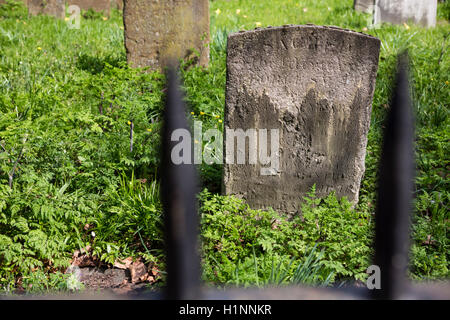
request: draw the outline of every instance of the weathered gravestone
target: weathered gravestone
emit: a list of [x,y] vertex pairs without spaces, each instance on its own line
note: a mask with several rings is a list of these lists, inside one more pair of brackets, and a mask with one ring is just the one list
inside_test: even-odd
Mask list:
[[400,24],[407,23],[411,21],[417,24],[420,24],[427,27],[435,26],[436,22],[437,8],[437,0],[377,0],[374,15],[374,23],[377,24],[383,22],[388,22],[396,24]]
[[103,12],[104,14],[109,16],[110,12],[110,0],[68,0],[67,3],[69,6],[72,5],[76,5],[82,10],[87,10],[91,9],[98,12]]
[[165,1],[147,0],[124,0],[124,9],[125,44],[128,62],[135,67],[144,67],[149,66],[154,69],[162,69],[171,58],[195,58],[195,50],[199,54],[198,63],[203,66],[208,65],[209,55],[209,0],[169,0]]
[[373,11],[373,6],[375,5],[375,1],[377,0],[354,0],[354,8],[355,10],[367,13],[372,13]]
[[[355,204],[358,199],[360,182],[365,169],[365,157],[367,138],[370,123],[371,107],[378,64],[380,41],[376,38],[363,34],[338,28],[308,25],[269,28],[231,34],[228,38],[224,152],[226,156],[223,182],[225,194],[233,194],[246,199],[252,208],[273,208],[284,212],[297,213],[304,196],[315,183],[317,195],[324,196],[334,190],[339,197],[345,196]],[[234,137],[240,130],[249,133],[248,129],[257,129],[248,135],[259,141],[248,138],[239,148],[239,140]],[[257,149],[259,159],[251,166],[249,151]],[[237,164],[242,153],[246,154],[245,164]],[[261,147],[267,141],[267,148]],[[270,153],[270,162],[266,157]]]
[[65,0],[27,0],[28,11],[30,15],[36,15],[41,14],[54,16],[58,18],[64,19],[65,15]]

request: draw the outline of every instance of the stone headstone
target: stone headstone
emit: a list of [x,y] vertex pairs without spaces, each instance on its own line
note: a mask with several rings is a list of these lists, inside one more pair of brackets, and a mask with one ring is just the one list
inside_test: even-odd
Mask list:
[[383,22],[388,22],[396,24],[400,24],[412,22],[418,24],[420,24],[426,27],[432,27],[436,25],[437,5],[437,0],[377,0],[374,15],[374,23],[377,24]]
[[200,65],[207,66],[209,59],[209,0],[168,0],[164,1],[146,0],[124,0],[124,11],[123,15],[125,32],[125,44],[128,62],[134,67],[145,67],[149,66],[153,69],[162,69],[171,58],[195,58],[197,52],[199,56],[197,60]]
[[354,0],[354,9],[357,11],[368,13],[372,13],[374,4],[375,6],[375,0]]
[[110,0],[68,0],[67,3],[69,5],[76,5],[82,10],[87,10],[91,9],[98,12],[103,12],[104,14],[109,16],[110,12]]
[[[338,197],[346,196],[353,204],[358,201],[360,182],[364,172],[367,137],[370,124],[371,107],[378,65],[380,41],[376,38],[364,34],[338,28],[307,25],[259,29],[231,34],[228,38],[224,152],[226,156],[223,183],[225,193],[246,199],[252,208],[272,208],[283,212],[292,213],[298,212],[304,195],[316,184],[316,195],[324,196],[335,190]],[[239,147],[237,139],[232,136],[240,130],[256,129],[257,133],[249,134],[258,137],[258,142],[252,144],[249,138],[244,149]],[[259,159],[256,164],[250,165],[250,144],[254,152],[258,144]],[[236,164],[243,152],[246,156],[245,164]],[[261,152],[272,157],[270,161],[262,161]],[[265,141],[269,142],[266,149],[260,147]],[[267,137],[259,136],[267,128]],[[279,147],[273,147],[278,140]]]
[[54,16],[58,18],[64,19],[65,15],[65,0],[27,0],[28,11],[30,15],[36,15],[41,14]]

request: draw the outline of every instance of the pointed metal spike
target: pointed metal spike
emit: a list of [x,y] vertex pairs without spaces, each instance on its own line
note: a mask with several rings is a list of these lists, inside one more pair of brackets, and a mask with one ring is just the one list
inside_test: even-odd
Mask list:
[[413,144],[414,136],[414,128],[408,70],[408,56],[406,52],[398,56],[398,63],[396,83],[387,120],[384,136],[383,146],[379,172],[378,201],[376,215],[375,264],[379,266],[381,271],[381,290],[373,290],[374,299],[399,299],[405,292],[407,284],[407,273],[409,248],[410,218],[412,207],[415,168]]
[[[173,130],[182,129],[189,131],[183,99],[177,74],[174,67],[170,67],[167,72],[168,88],[164,116],[165,120],[162,141],[162,165],[161,186],[165,220],[166,251],[168,275],[166,297],[170,299],[198,299],[200,284],[200,264],[198,240],[199,230],[196,195],[197,183],[197,177],[194,164],[175,164],[170,157],[174,146],[181,142],[171,140]],[[191,138],[188,145],[192,143]]]

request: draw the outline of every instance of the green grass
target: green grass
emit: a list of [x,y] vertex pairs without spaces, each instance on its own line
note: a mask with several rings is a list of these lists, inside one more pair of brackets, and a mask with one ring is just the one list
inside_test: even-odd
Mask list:
[[[81,30],[68,29],[66,22],[43,16],[29,18],[24,7],[1,6],[0,14],[0,291],[24,286],[27,290],[55,288],[64,289],[62,273],[68,265],[72,252],[89,244],[96,255],[108,262],[121,258],[141,256],[164,269],[163,245],[161,239],[161,207],[158,199],[159,135],[164,92],[164,77],[157,73],[145,73],[127,67],[121,14],[115,10],[107,21],[99,15],[90,14],[81,19]],[[382,42],[364,175],[358,207],[354,209],[332,197],[307,201],[304,220],[284,222],[272,211],[253,211],[235,198],[215,195],[220,189],[221,166],[200,166],[203,185],[210,190],[201,197],[204,280],[216,284],[271,284],[276,275],[284,277],[284,283],[296,282],[295,269],[307,262],[308,249],[316,246],[315,257],[320,265],[319,280],[323,282],[332,274],[332,283],[352,279],[364,280],[364,271],[370,263],[377,170],[385,115],[390,96],[397,53],[408,47],[411,57],[415,101],[417,177],[410,274],[413,279],[448,278],[449,244],[449,104],[449,43],[448,4],[439,4],[437,28],[425,29],[413,25],[403,26],[384,25],[372,30],[368,24],[369,16],[352,10],[352,0],[259,1],[243,0],[217,0],[210,3],[211,21],[211,60],[208,69],[183,65],[184,85],[193,119],[202,120],[204,128],[221,128],[225,103],[226,61],[226,36],[230,31],[288,24],[334,25],[371,34],[379,38]],[[131,120],[134,125],[133,152],[129,138]],[[354,235],[347,241],[341,237],[348,231]],[[257,215],[264,216],[261,220],[250,219]],[[8,184],[13,172],[12,189]]]

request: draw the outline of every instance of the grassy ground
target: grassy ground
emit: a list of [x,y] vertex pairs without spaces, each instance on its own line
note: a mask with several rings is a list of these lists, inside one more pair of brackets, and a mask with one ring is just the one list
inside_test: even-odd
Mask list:
[[[119,258],[140,256],[164,269],[164,262],[158,182],[160,116],[162,108],[164,82],[161,74],[128,69],[123,44],[123,27],[120,13],[114,10],[109,20],[93,13],[82,18],[80,30],[68,29],[66,22],[43,16],[28,18],[24,8],[3,6],[0,11],[0,290],[7,291],[21,286],[29,290],[65,289],[66,280],[62,274],[75,250],[91,245],[93,254],[110,264]],[[416,152],[418,171],[411,255],[411,278],[448,278],[449,244],[448,234],[449,222],[449,75],[450,61],[448,57],[449,4],[439,4],[437,28],[425,29],[413,25],[370,27],[370,16],[352,11],[352,0],[291,1],[211,0],[211,61],[208,69],[187,68],[182,71],[188,100],[193,113],[192,118],[202,120],[205,127],[222,128],[225,83],[226,35],[233,31],[273,25],[314,23],[320,25],[334,25],[368,33],[379,38],[382,43],[366,162],[366,173],[363,179],[359,205],[355,210],[331,196],[323,201],[312,196],[305,204],[305,217],[285,222],[273,211],[253,211],[240,201],[215,194],[220,188],[221,166],[201,166],[203,184],[210,190],[201,195],[204,280],[214,283],[260,284],[311,281],[323,283],[365,278],[364,270],[370,263],[376,176],[383,123],[390,94],[396,55],[405,48],[409,48],[413,70],[417,129]],[[129,132],[131,121],[134,126],[134,148],[130,151]],[[302,265],[317,271],[315,276],[301,270]]]

